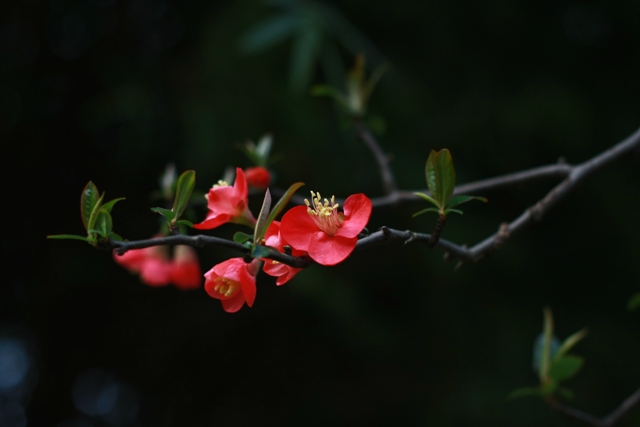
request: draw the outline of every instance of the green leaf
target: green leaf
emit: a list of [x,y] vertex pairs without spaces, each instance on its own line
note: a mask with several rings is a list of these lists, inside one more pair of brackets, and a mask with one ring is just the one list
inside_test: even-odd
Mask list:
[[292,35],[297,25],[297,16],[293,14],[281,14],[268,19],[253,27],[241,40],[241,48],[247,53],[254,53],[268,48],[277,44]]
[[190,221],[182,219],[177,221],[176,224],[180,225],[189,226],[187,227],[193,228],[193,223]]
[[414,194],[427,201],[428,201],[433,204],[437,207],[439,207],[438,202],[430,196],[426,194],[418,192],[415,192]]
[[241,232],[236,232],[233,236],[233,241],[234,241],[241,244],[246,242],[250,240],[253,236],[249,234]]
[[254,258],[264,258],[270,255],[270,251],[267,247],[260,245],[254,245],[252,249],[252,253],[251,253]]
[[542,384],[540,389],[541,391],[542,396],[545,397],[553,395],[556,391],[558,387],[558,383],[553,379],[549,378],[546,383]]
[[319,54],[323,36],[321,30],[312,19],[307,22],[302,23],[294,39],[292,52],[290,58],[290,80],[292,88],[299,93],[307,90],[314,69],[314,65]]
[[311,96],[326,96],[331,98],[335,102],[341,106],[345,111],[350,111],[350,107],[349,103],[343,93],[336,89],[328,85],[314,85],[311,90]]
[[640,307],[640,292],[635,294],[630,298],[630,299],[627,304],[627,309],[630,311],[634,310]]
[[271,134],[267,133],[259,140],[256,146],[255,151],[256,154],[262,161],[257,165],[266,167],[269,159],[270,153],[272,146],[272,142],[273,138]]
[[429,212],[433,212],[438,213],[440,212],[439,209],[435,208],[427,208],[413,214],[412,217],[416,217],[422,214]]
[[[543,350],[544,338],[544,332],[541,332],[535,340],[533,348],[532,367],[534,372],[539,375],[541,367],[541,363]],[[551,357],[553,357],[557,351],[560,346],[560,342],[554,335],[551,340],[550,351]]]
[[455,185],[455,172],[451,155],[447,149],[443,149],[437,152],[432,150],[428,158],[426,166],[426,174],[427,184],[432,195],[436,201],[438,207],[443,209],[448,203],[453,193]]
[[112,232],[108,234],[108,238],[114,241],[123,241],[124,239],[119,235],[115,233]]
[[93,209],[89,216],[87,227],[88,230],[92,230],[95,229],[96,225],[97,219],[101,210],[101,204],[104,197],[104,193],[102,193],[95,203],[93,207]]
[[286,206],[289,202],[291,198],[298,189],[305,184],[302,182],[296,182],[289,187],[285,193],[279,200],[274,207],[268,217],[267,221],[265,225],[265,231],[269,226]]
[[90,227],[90,223],[91,217],[95,211],[99,201],[101,197],[97,188],[93,182],[89,181],[84,188],[82,192],[81,199],[81,215],[84,226],[87,231]]
[[584,361],[581,357],[570,355],[565,355],[565,356],[553,359],[549,369],[549,377],[558,382],[565,380],[572,377],[580,370],[584,363]]
[[102,205],[101,208],[106,210],[110,213],[113,207],[118,201],[125,200],[124,196],[120,198],[114,199]]
[[49,239],[67,239],[78,240],[87,241],[88,243],[89,239],[87,237],[75,235],[70,235],[64,234],[62,235],[52,235],[46,236],[48,240]]
[[536,387],[525,387],[514,390],[507,395],[507,399],[513,399],[523,397],[531,396],[535,396],[539,397],[542,393],[540,388]]
[[580,341],[585,337],[587,333],[587,329],[583,329],[579,331],[566,338],[557,351],[552,357],[555,358],[560,358],[564,356]]
[[485,202],[487,202],[487,198],[478,196],[458,195],[459,196],[452,197],[448,203],[447,204],[446,208],[451,208],[460,204],[465,203],[472,200],[477,200]]
[[112,219],[111,215],[108,210],[101,209],[97,215],[96,224],[96,229],[102,237],[107,237],[111,233],[112,229]]
[[449,214],[451,212],[457,213],[461,215],[464,213],[461,210],[457,209],[445,209],[443,212],[443,213],[445,216]]
[[149,209],[153,212],[158,213],[163,216],[170,222],[174,219],[174,213],[172,210],[164,208],[158,207],[154,207]]
[[266,188],[265,195],[261,209],[255,224],[254,233],[254,243],[259,244],[266,231],[266,227],[268,226],[267,221],[271,205],[271,197],[269,189]]
[[175,215],[172,219],[179,219],[188,205],[190,199],[195,185],[195,170],[187,170],[181,174],[177,181],[175,197],[172,211]]

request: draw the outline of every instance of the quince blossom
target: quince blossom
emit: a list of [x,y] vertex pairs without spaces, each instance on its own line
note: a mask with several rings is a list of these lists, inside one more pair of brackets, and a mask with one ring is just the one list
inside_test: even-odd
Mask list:
[[343,213],[338,211],[338,206],[333,195],[330,201],[326,199],[322,202],[321,194],[311,191],[312,203],[305,199],[306,206],[297,206],[286,212],[281,221],[280,234],[295,250],[306,251],[313,260],[322,265],[329,266],[338,264],[348,257],[354,249],[358,239],[357,237],[367,224],[372,210],[372,205],[370,199],[362,193],[351,195],[344,202]]
[[262,262],[258,258],[249,263],[245,263],[242,258],[231,258],[215,266],[204,275],[205,279],[205,289],[210,296],[220,300],[225,311],[230,313],[237,312],[246,302],[249,307],[253,305],[256,295],[256,276]]
[[269,171],[264,167],[260,166],[250,167],[245,169],[245,173],[248,184],[253,187],[257,189],[263,190],[270,186],[271,179],[271,175]]
[[[289,266],[289,265],[270,259],[264,259],[265,263],[263,269],[266,274],[277,277],[276,285],[282,285],[294,277],[302,269]],[[270,225],[265,234],[265,240],[264,245],[275,248],[280,252],[284,253],[284,246],[289,245],[282,237],[280,233],[281,224],[277,221],[273,221]],[[292,248],[291,255],[298,257],[307,255],[308,254],[304,251],[293,249]]]
[[229,186],[225,181],[220,181],[210,189],[206,197],[208,202],[208,212],[204,221],[198,224],[194,224],[194,229],[213,229],[225,223],[230,222],[247,225],[251,227],[255,224],[255,219],[248,208],[248,190],[246,176],[241,168],[236,168],[236,177],[233,187]]
[[188,246],[177,245],[174,250],[173,259],[169,259],[168,250],[163,246],[154,246],[146,248],[130,250],[122,255],[117,255],[114,250],[114,259],[118,264],[139,275],[142,282],[153,287],[165,286],[172,283],[178,288],[183,290],[200,288],[201,282],[201,271],[198,259],[194,249]]

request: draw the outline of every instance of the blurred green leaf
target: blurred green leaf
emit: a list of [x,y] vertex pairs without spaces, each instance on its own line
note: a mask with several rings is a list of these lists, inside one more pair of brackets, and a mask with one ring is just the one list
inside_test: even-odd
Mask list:
[[451,208],[466,202],[473,200],[478,200],[483,202],[487,202],[487,198],[478,196],[459,195],[451,198],[447,204],[446,208]]
[[635,294],[630,298],[630,299],[627,304],[627,309],[631,311],[636,309],[640,307],[640,292]]
[[439,213],[439,210],[436,208],[427,208],[413,214],[412,217],[416,217],[423,214],[428,212],[432,212]]
[[566,338],[557,351],[552,357],[555,358],[560,358],[564,356],[580,341],[585,337],[587,333],[587,329],[583,329],[579,331]]
[[319,52],[322,38],[322,34],[320,30],[314,22],[310,22],[300,27],[293,45],[293,51],[291,56],[290,71],[291,86],[295,91],[300,92],[304,91],[310,84],[311,77],[316,58]]
[[584,360],[580,357],[571,355],[565,355],[565,356],[554,359],[551,363],[548,374],[550,378],[551,378],[557,382],[560,382],[569,378],[570,378],[576,374],[584,364]]
[[181,217],[188,204],[195,186],[195,170],[187,170],[181,174],[177,181],[176,188],[175,198],[172,210],[175,216],[169,220],[173,222]]
[[264,258],[270,255],[270,251],[267,247],[259,245],[254,245],[252,249],[251,255],[255,258]]
[[267,49],[276,45],[292,35],[296,29],[298,24],[296,16],[290,13],[283,13],[274,16],[253,27],[241,40],[241,48],[247,53],[256,53]]
[[507,399],[513,399],[530,396],[535,396],[539,397],[542,393],[540,388],[536,387],[525,387],[514,390],[507,395]]
[[170,209],[163,208],[159,207],[154,207],[149,209],[153,212],[158,213],[163,216],[170,222],[174,219],[174,212]]

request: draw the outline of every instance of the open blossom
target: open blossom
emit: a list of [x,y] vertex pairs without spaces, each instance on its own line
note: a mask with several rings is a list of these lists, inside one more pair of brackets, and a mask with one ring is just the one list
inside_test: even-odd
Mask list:
[[[302,268],[296,268],[280,262],[268,259],[264,259],[265,263],[263,269],[266,274],[277,277],[276,283],[278,286],[282,285],[294,277]],[[281,237],[280,228],[281,224],[277,221],[273,221],[270,225],[265,234],[265,246],[269,246],[275,248],[280,252],[284,253],[284,246],[288,245],[286,241]],[[294,249],[292,249],[291,255],[299,257],[306,255],[306,252]]]
[[309,256],[319,264],[328,266],[338,264],[348,257],[355,248],[357,241],[357,237],[367,224],[372,210],[372,205],[370,199],[362,193],[351,195],[344,202],[343,212],[339,212],[339,207],[333,196],[330,201],[326,199],[322,200],[321,194],[312,192],[312,203],[305,199],[306,206],[297,206],[286,212],[281,221],[280,232],[285,241],[295,249],[308,252]]
[[225,181],[220,181],[210,189],[206,197],[208,202],[208,212],[205,220],[198,224],[194,224],[194,228],[199,229],[213,229],[225,223],[230,222],[248,225],[252,227],[255,223],[255,219],[249,210],[248,205],[248,190],[247,181],[244,173],[241,168],[236,168],[236,178],[233,186],[229,186]]
[[259,270],[262,261],[256,259],[249,263],[245,263],[242,258],[231,258],[215,266],[204,275],[205,279],[205,290],[212,297],[220,300],[225,311],[230,313],[237,312],[246,302],[249,307],[253,305],[256,295],[256,275]]
[[269,171],[264,167],[260,166],[250,167],[245,169],[245,173],[247,181],[249,185],[258,189],[265,189],[270,186],[271,179],[271,175]]
[[154,246],[146,248],[129,250],[124,255],[117,255],[114,250],[114,260],[131,272],[139,274],[141,281],[150,286],[156,287],[165,286],[172,283],[178,288],[183,290],[200,288],[202,278],[201,271],[197,255],[192,247],[181,245],[177,245],[174,250],[174,257],[170,260],[167,248],[163,246]]

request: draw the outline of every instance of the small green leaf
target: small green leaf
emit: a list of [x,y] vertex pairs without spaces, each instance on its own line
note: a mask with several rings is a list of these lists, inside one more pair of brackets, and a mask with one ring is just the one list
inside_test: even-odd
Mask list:
[[97,215],[96,224],[96,229],[102,237],[107,237],[111,233],[112,229],[112,219],[111,215],[108,210],[101,209]]
[[487,202],[487,198],[478,196],[458,195],[459,196],[452,197],[448,203],[447,204],[446,208],[451,208],[460,204],[465,203],[472,200],[477,200],[485,202]]
[[[544,339],[545,339],[544,332],[541,332],[535,340],[534,343],[533,350],[532,365],[534,372],[538,375],[540,374],[543,349]],[[557,351],[560,346],[560,341],[553,335],[551,342],[550,349],[551,357],[553,357]]]
[[119,235],[115,233],[112,232],[108,234],[108,238],[112,240],[113,241],[123,241],[124,239]]
[[271,204],[271,197],[269,189],[265,190],[265,195],[261,209],[255,224],[254,233],[254,243],[259,244],[266,231],[266,227],[268,226],[267,221],[270,210]]
[[158,213],[163,216],[170,222],[174,219],[174,213],[172,210],[164,208],[158,207],[154,207],[149,209],[153,212]]
[[267,133],[259,140],[256,146],[255,151],[256,154],[262,161],[257,165],[266,167],[268,162],[267,162],[269,158],[272,145],[273,138],[271,134]]
[[555,358],[550,365],[549,373],[549,377],[558,382],[568,379],[575,375],[583,365],[584,361],[581,357],[570,355],[566,355],[562,357]]
[[114,199],[102,205],[101,208],[106,210],[110,213],[113,207],[118,201],[125,200],[124,196],[120,198]]
[[448,203],[453,193],[455,185],[455,172],[451,155],[447,149],[443,149],[437,152],[432,150],[428,158],[426,166],[426,174],[427,184],[432,195],[436,201],[439,208],[444,208]]
[[416,217],[427,212],[432,212],[439,213],[439,209],[435,208],[427,208],[413,214],[412,217]]
[[414,194],[427,201],[433,204],[437,207],[439,207],[438,202],[430,196],[426,194],[418,192],[415,192]]
[[537,387],[525,387],[514,390],[507,395],[507,399],[513,399],[522,397],[533,396],[537,396],[537,397],[541,396],[541,389]]
[[270,251],[267,247],[260,245],[254,245],[252,249],[252,253],[251,253],[254,258],[264,258],[270,255]]
[[104,193],[102,193],[95,203],[91,212],[89,216],[89,218],[87,222],[87,230],[91,230],[95,229],[97,219],[101,210],[101,204],[104,197]]
[[89,181],[84,188],[82,192],[81,199],[81,215],[82,219],[85,229],[90,229],[89,224],[91,216],[100,197],[98,189],[92,181]]
[[461,210],[457,209],[445,209],[443,213],[445,216],[452,212],[462,215],[464,213]]
[[302,182],[296,182],[290,186],[282,197],[278,201],[269,215],[267,221],[265,225],[265,231],[269,226],[286,206],[289,202],[291,198],[298,189],[305,184]]
[[237,243],[241,244],[246,242],[250,240],[253,236],[249,234],[241,232],[236,232],[233,236],[233,240]]
[[188,205],[190,199],[195,185],[195,170],[187,170],[181,174],[177,181],[174,203],[172,209],[174,216],[172,219],[179,219]]
[[564,356],[580,341],[585,337],[587,333],[587,329],[583,329],[579,331],[566,338],[553,357],[554,358],[560,358]]
[[311,96],[325,96],[329,97],[343,108],[344,110],[349,111],[350,109],[349,103],[343,93],[332,87],[328,85],[314,85],[311,90]]
[[180,225],[189,226],[187,227],[193,228],[193,223],[190,221],[182,219],[177,221],[176,224]]
[[635,294],[630,298],[630,299],[627,304],[627,309],[630,311],[634,310],[640,307],[640,292]]
[[88,243],[89,239],[87,237],[75,235],[70,235],[64,234],[62,235],[52,235],[46,236],[48,240],[49,239],[67,239],[78,240],[87,241]]

